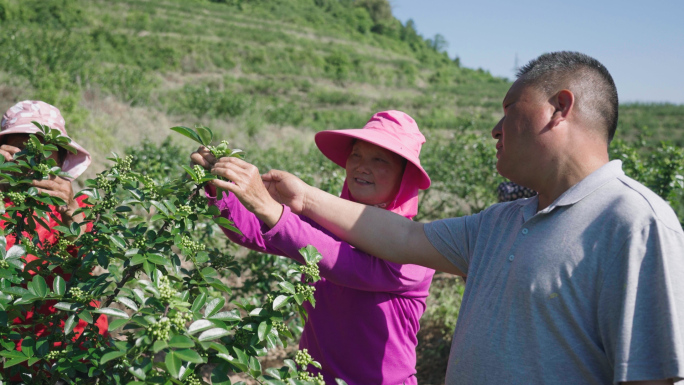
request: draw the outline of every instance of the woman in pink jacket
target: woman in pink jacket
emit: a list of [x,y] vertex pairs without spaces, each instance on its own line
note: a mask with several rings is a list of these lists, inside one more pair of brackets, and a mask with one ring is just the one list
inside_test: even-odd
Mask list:
[[[218,207],[222,215],[233,222],[244,235],[223,230],[232,241],[254,250],[288,257],[304,263],[298,249],[312,244],[324,257],[319,263],[321,280],[315,283],[316,308],[307,305],[308,318],[300,341],[300,349],[306,348],[314,360],[321,362],[326,383],[334,383],[334,378],[341,378],[349,384],[417,384],[415,374],[417,334],[434,271],[420,266],[394,264],[365,253],[340,240],[307,217],[296,215],[272,199],[263,183],[256,167],[237,158],[215,159],[205,147],[201,148],[190,157],[194,162],[233,182],[214,181],[214,186],[231,191],[221,198],[217,197],[213,188],[208,189],[209,203]],[[417,214],[418,191],[429,187],[430,179],[420,164],[419,153],[425,139],[412,118],[401,111],[384,111],[374,115],[363,128],[320,132],[314,138],[323,155],[347,170],[341,197],[364,204],[378,206],[410,218]]]

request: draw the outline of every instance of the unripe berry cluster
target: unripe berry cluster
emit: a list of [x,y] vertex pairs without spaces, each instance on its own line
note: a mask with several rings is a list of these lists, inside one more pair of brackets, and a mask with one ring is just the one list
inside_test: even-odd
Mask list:
[[184,313],[178,312],[171,318],[171,321],[176,328],[180,330],[184,328],[187,323],[188,322],[192,322],[193,318],[192,314],[188,313]]
[[156,186],[156,184],[154,180],[149,176],[148,175],[144,175],[142,176],[143,184],[148,188]]
[[251,334],[243,329],[238,329],[235,333],[234,337],[235,341],[238,345],[245,346],[249,343],[251,338]]
[[49,361],[58,359],[65,355],[66,351],[64,350],[52,350],[54,351],[50,351],[45,357],[45,359]]
[[26,149],[28,154],[31,155],[35,155],[36,153],[36,147],[32,140],[28,140],[25,144],[25,149]]
[[160,300],[163,302],[168,302],[176,295],[176,291],[172,288],[168,276],[162,276],[159,280],[158,288],[160,295]]
[[300,371],[299,373],[298,371],[298,379],[303,381],[315,383],[313,384],[318,385],[325,385],[325,383],[323,377],[320,373],[316,376],[315,377],[309,373],[304,371]]
[[146,242],[144,238],[140,237],[135,240],[133,244],[133,248],[142,249],[144,249],[146,246]]
[[222,140],[218,146],[207,146],[207,147],[212,153],[216,158],[219,158],[230,155],[231,151],[233,150],[229,148],[229,142],[225,140]]
[[187,385],[202,385],[202,383],[197,376],[193,373],[192,373],[184,380],[184,384]]
[[40,174],[44,176],[48,174],[50,170],[50,169],[46,164],[42,164],[42,163],[37,166],[37,170]]
[[122,174],[128,173],[131,169],[131,165],[133,158],[130,154],[124,158],[119,158],[116,162],[116,163],[114,167],[115,168]]
[[18,204],[22,204],[26,201],[26,197],[23,193],[17,192],[9,192],[8,191],[7,196],[13,203]]
[[93,212],[98,213],[102,213],[107,210],[109,210],[116,207],[117,203],[115,199],[112,197],[106,197],[105,199],[100,202],[94,207]]
[[31,254],[35,255],[37,252],[37,250],[31,239],[27,237],[23,237],[25,238],[22,238],[21,243],[25,250],[27,254]]
[[92,247],[93,244],[95,239],[93,235],[89,233],[84,233],[79,239],[79,241],[82,247]]
[[280,332],[283,332],[288,330],[287,326],[282,322],[275,322],[273,323],[273,327],[276,331]]
[[313,360],[309,353],[308,354],[308,349],[302,349],[297,352],[294,360],[297,364],[297,365],[303,369],[305,369],[309,364],[313,362]]
[[6,260],[2,259],[4,260],[0,260],[0,269],[8,269],[10,265],[9,264]]
[[307,277],[307,281],[312,282],[314,282],[320,280],[320,275],[318,265],[314,264],[306,264],[308,265],[300,266],[300,271],[306,275]]
[[303,294],[307,297],[313,295],[315,288],[312,286],[304,284],[298,283],[297,283],[295,287],[295,290],[297,294]]
[[205,250],[206,246],[197,242],[192,241],[189,236],[183,236],[180,243],[180,247],[186,249],[192,253],[195,253],[199,251]]
[[171,321],[166,317],[155,323],[151,324],[148,329],[149,335],[153,337],[153,339],[157,340],[161,340],[163,341],[168,340],[171,328]]
[[216,269],[222,269],[228,266],[229,266],[229,264],[233,262],[233,257],[228,255],[223,254],[216,257],[212,260],[212,266]]
[[98,174],[96,178],[97,188],[102,190],[107,194],[111,193],[114,189],[115,183],[114,181],[110,181],[104,174]]
[[191,207],[187,205],[182,205],[178,207],[177,211],[182,214],[187,215],[193,214],[192,213],[193,211]]
[[205,177],[206,173],[204,168],[203,167],[199,165],[195,165],[193,168],[193,169],[195,173],[200,179]]
[[90,301],[91,299],[90,295],[89,295],[79,287],[72,287],[69,292],[69,293],[73,299],[77,302],[82,303],[86,303]]

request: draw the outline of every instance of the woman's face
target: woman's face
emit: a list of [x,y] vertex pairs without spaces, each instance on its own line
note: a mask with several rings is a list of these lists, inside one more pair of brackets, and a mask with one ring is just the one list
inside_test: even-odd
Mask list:
[[390,151],[365,141],[357,140],[354,145],[346,163],[346,180],[350,193],[357,202],[369,205],[375,205],[389,202],[395,198],[400,188],[406,162],[404,158]]
[[[30,138],[29,134],[11,134],[0,137],[0,142],[5,145],[13,146],[22,150],[25,148],[25,144]],[[49,158],[54,159],[61,168],[62,163],[60,160],[59,152],[54,150]],[[41,142],[43,142],[42,138],[38,135],[36,135]]]

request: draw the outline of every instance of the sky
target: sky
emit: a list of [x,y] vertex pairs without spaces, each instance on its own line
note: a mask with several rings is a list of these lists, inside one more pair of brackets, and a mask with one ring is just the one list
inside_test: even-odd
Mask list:
[[497,76],[515,79],[516,56],[520,67],[545,52],[566,50],[582,52],[595,58],[605,65],[611,73],[617,86],[620,102],[665,102],[684,105],[684,0],[575,0],[571,1],[501,0],[390,0],[394,15],[403,23],[412,18],[419,34],[428,39],[440,33],[448,42],[447,52],[451,58],[458,56],[463,67],[482,68]]

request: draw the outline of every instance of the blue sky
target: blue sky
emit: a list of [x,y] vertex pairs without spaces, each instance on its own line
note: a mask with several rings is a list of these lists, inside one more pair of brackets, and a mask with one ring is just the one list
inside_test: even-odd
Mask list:
[[621,0],[574,0],[570,2],[559,1],[507,0],[471,0],[467,2],[451,0],[390,0],[395,17],[403,22],[413,19],[420,34],[427,38],[439,33],[445,37],[449,44],[447,51],[450,57],[459,56],[464,67],[487,69],[494,75],[513,79],[516,54],[520,66],[544,52],[564,50],[581,51],[601,61],[610,71],[616,83],[621,102],[665,102],[684,104],[684,0]]

